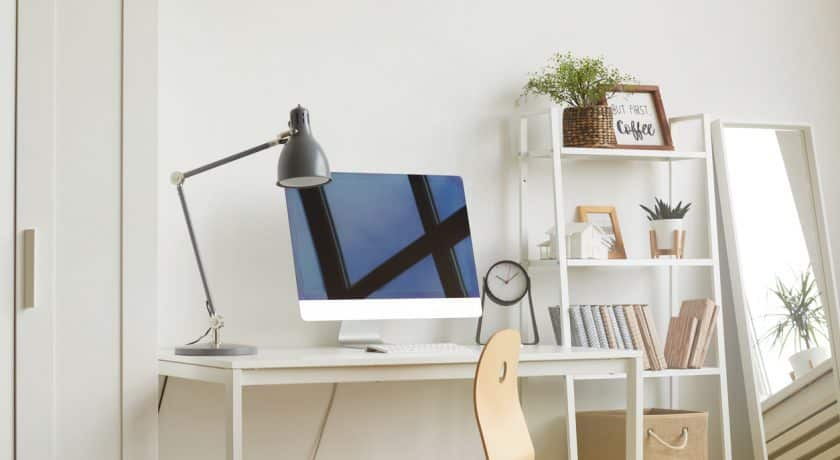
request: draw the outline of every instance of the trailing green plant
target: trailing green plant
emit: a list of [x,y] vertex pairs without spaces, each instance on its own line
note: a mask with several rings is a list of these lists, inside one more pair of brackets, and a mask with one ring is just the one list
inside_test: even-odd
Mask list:
[[820,304],[819,295],[811,270],[800,273],[797,281],[790,286],[786,285],[777,276],[775,289],[771,287],[770,291],[782,305],[785,312],[765,315],[769,317],[779,317],[778,322],[765,335],[762,339],[771,341],[771,347],[778,347],[780,356],[788,342],[792,339],[796,352],[806,350],[817,345],[820,338],[827,339],[827,322],[824,310]]
[[640,203],[640,207],[647,213],[647,217],[650,221],[670,219],[683,219],[691,207],[691,202],[684,205],[681,200],[676,206],[672,207],[670,203],[665,202],[659,198],[655,197],[655,205],[653,210]]
[[617,68],[607,65],[602,57],[588,57],[576,58],[570,53],[555,53],[544,68],[540,71],[530,74],[528,82],[524,86],[522,95],[537,94],[547,95],[555,102],[559,104],[567,104],[573,107],[589,107],[602,105],[605,98],[612,94],[621,83],[632,81],[634,77],[620,72]]

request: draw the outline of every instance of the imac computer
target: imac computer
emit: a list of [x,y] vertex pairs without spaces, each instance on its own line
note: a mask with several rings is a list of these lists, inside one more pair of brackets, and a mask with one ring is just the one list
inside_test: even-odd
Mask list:
[[480,296],[463,183],[458,176],[366,173],[333,173],[331,182],[323,186],[305,189],[285,189],[300,310],[305,321],[343,321],[338,341],[347,346],[365,346],[382,342],[377,320],[397,319],[478,317],[481,313]]

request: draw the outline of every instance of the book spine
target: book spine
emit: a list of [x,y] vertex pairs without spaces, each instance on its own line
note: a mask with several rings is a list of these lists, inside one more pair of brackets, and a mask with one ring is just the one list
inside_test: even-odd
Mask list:
[[[558,345],[562,345],[562,307],[558,306],[554,306],[548,308],[553,330],[554,330],[556,342]],[[572,345],[574,345],[575,339],[575,335],[573,330],[572,332]],[[574,328],[574,324],[573,322],[569,324]]]
[[606,335],[605,326],[601,315],[599,306],[595,305],[590,306],[592,313],[593,319],[595,323],[596,332],[600,348],[609,349],[609,344]]
[[651,363],[642,337],[637,318],[632,305],[624,305],[623,307],[629,330],[631,334],[634,349],[639,350],[642,352],[643,361],[645,369],[651,369]]
[[589,346],[584,325],[580,306],[577,305],[570,307],[570,313],[572,321],[571,321],[574,326],[575,330],[575,334],[577,338],[578,346],[587,347]]
[[589,347],[600,348],[600,343],[598,338],[595,324],[591,308],[585,305],[581,305],[580,308],[583,319],[584,328],[586,333],[587,343]]
[[624,308],[620,305],[616,305],[612,307],[616,317],[619,329],[625,349],[635,349],[632,339],[631,334],[625,313]]
[[[571,314],[572,305],[569,308],[569,320],[570,324],[571,342],[571,346],[580,346],[580,344],[577,335],[576,325],[572,318],[572,312]],[[552,316],[552,322],[554,325],[554,319]],[[558,326],[552,326],[556,328]]]
[[612,305],[607,305],[602,307],[607,313],[609,317],[615,339],[617,349],[625,349],[625,345],[620,330],[615,310]]
[[656,327],[650,307],[646,304],[641,307],[650,336],[651,344],[653,348],[653,351],[659,364],[659,370],[667,368],[667,363],[664,354],[664,350],[661,346]]
[[644,312],[641,305],[634,305],[633,308],[635,313],[643,343],[650,363],[651,369],[655,370],[659,370],[660,368],[658,361],[652,342],[649,329],[648,328],[645,319]]
[[698,321],[697,331],[694,338],[694,344],[692,348],[689,363],[689,368],[698,368],[702,366],[703,362],[700,355],[706,356],[702,351],[702,348],[709,339],[711,324],[711,316],[714,314],[715,304],[711,299],[706,298],[683,301],[680,310],[680,316],[695,317]]
[[685,337],[684,348],[680,357],[680,368],[688,368],[690,364],[690,358],[694,349],[695,339],[697,336],[697,331],[699,327],[699,322],[697,318],[689,317],[684,317]]
[[664,352],[666,360],[667,367],[672,369],[679,368],[681,353],[681,339],[683,336],[683,327],[684,321],[679,317],[672,317],[669,321],[666,337]]
[[695,368],[701,368],[704,364],[706,355],[710,346],[711,340],[714,334],[716,327],[717,317],[719,308],[716,304],[711,306],[712,312],[709,319],[708,326],[703,336],[703,342],[695,345],[695,349],[699,351],[693,356],[692,367]]
[[607,312],[607,306],[602,305],[597,308],[604,324],[605,333],[609,349],[616,349],[618,348],[615,335],[613,329],[613,323],[611,322],[609,314]]

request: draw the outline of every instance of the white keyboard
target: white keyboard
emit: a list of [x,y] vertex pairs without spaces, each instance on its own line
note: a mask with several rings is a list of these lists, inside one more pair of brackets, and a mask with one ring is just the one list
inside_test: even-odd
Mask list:
[[429,343],[425,344],[383,344],[367,345],[366,352],[391,353],[429,354],[459,352],[470,352],[470,348],[452,343]]

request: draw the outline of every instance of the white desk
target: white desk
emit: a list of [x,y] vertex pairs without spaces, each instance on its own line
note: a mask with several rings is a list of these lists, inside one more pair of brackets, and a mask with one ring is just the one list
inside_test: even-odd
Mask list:
[[[473,345],[468,352],[429,354],[381,354],[343,348],[260,349],[258,355],[239,357],[198,357],[176,356],[171,349],[159,354],[159,375],[226,385],[227,460],[242,460],[242,388],[246,386],[321,383],[473,379],[481,348]],[[519,366],[519,377],[550,376],[563,376],[561,389],[567,401],[567,419],[568,458],[577,459],[577,449],[574,392],[574,377],[581,375],[620,373],[627,375],[627,459],[642,459],[642,428],[643,386],[641,354],[637,351],[625,350],[599,350],[583,348],[563,348],[556,345],[523,346]]]

